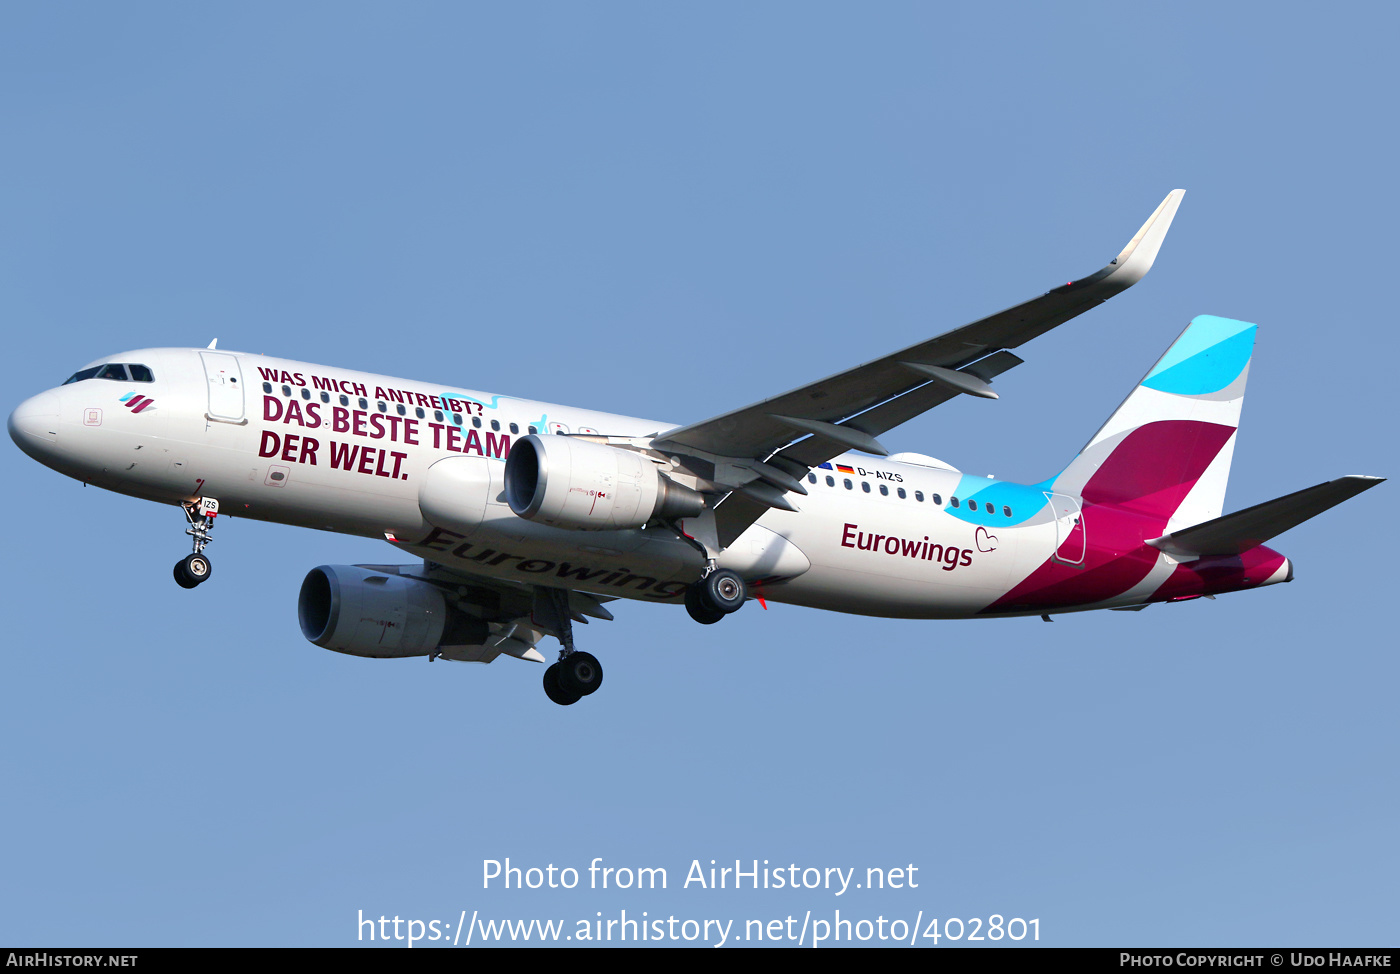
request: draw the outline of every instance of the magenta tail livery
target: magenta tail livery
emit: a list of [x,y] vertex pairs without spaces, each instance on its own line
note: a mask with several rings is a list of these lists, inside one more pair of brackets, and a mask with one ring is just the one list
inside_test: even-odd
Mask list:
[[759,403],[684,426],[217,349],[146,349],[106,357],[18,406],[9,418],[10,436],[27,454],[61,473],[111,490],[184,508],[194,551],[175,565],[175,582],[192,589],[212,576],[205,550],[219,513],[383,539],[422,561],[400,566],[321,566],[308,573],[297,602],[302,631],[317,646],[354,655],[490,662],[502,654],[543,663],[543,638],[557,638],[560,658],[543,672],[546,694],[568,705],[599,688],[603,671],[596,657],[574,648],[573,622],[613,618],[609,603],[623,599],[683,604],[696,623],[714,624],[755,598],[873,616],[934,619],[1036,615],[1100,608],[1136,609],[1292,580],[1292,564],[1264,542],[1377,483],[1378,477],[1344,477],[1230,514],[1222,509],[1257,326],[1214,316],[1197,316],[1064,471],[1034,485],[970,476],[926,455],[889,452],[879,439],[904,422],[961,394],[996,399],[992,380],[1023,362],[1012,350],[1132,286],[1150,269],[1181,200],[1172,192],[1113,262],[1094,274],[941,336]]

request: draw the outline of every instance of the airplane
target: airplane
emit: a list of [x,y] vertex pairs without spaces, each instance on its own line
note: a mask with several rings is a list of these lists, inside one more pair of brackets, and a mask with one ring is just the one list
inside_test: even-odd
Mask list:
[[205,550],[221,513],[384,540],[421,561],[410,565],[322,565],[308,572],[298,595],[299,628],[313,645],[356,656],[488,663],[503,655],[543,663],[540,641],[555,637],[560,655],[542,674],[548,699],[568,706],[597,691],[604,673],[596,656],[575,648],[573,624],[614,618],[608,604],[623,599],[684,605],[694,622],[713,625],[754,599],[880,617],[935,619],[1029,616],[1098,609],[1134,610],[1292,581],[1292,562],[1264,542],[1383,480],[1349,475],[1229,514],[1222,509],[1256,329],[1252,323],[1206,315],[1196,317],[1076,457],[1057,474],[1032,485],[970,475],[926,454],[889,452],[876,437],[958,395],[995,399],[991,381],[1024,361],[1011,351],[1132,286],[1150,270],[1184,193],[1176,189],[1106,267],[1012,308],[773,398],[683,426],[216,348],[154,348],[108,355],[19,405],[7,420],[13,442],[37,461],[82,482],[183,509],[194,550],[174,566],[175,582],[191,590],[212,577]]

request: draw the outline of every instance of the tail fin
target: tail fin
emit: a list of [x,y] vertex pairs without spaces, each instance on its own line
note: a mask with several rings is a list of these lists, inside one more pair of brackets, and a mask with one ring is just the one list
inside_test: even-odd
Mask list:
[[1165,533],[1221,516],[1256,328],[1250,323],[1212,316],[1197,316],[1069,466],[1054,481],[1054,492],[1080,495],[1087,504],[1117,504],[1163,520]]

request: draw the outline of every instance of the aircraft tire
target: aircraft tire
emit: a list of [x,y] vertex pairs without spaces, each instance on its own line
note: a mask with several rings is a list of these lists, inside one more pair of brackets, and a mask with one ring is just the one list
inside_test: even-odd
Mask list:
[[191,554],[181,561],[180,565],[188,579],[195,585],[200,584],[208,579],[212,572],[212,566],[209,560],[201,554]]
[[685,604],[687,611],[693,620],[703,625],[712,625],[724,618],[725,612],[713,609],[702,603],[702,598],[698,583],[687,587],[685,594]]
[[560,685],[558,680],[559,664],[555,663],[549,666],[544,673],[543,682],[544,691],[551,701],[562,706],[567,706],[577,702],[582,696],[565,690]]
[[557,683],[562,691],[582,697],[594,693],[601,685],[603,678],[603,670],[598,660],[592,654],[576,651],[555,664],[557,668]]
[[177,584],[186,589],[194,589],[199,583],[188,575],[185,566],[184,559],[176,563],[173,570],[173,577]]
[[725,614],[733,613],[743,606],[748,594],[747,584],[736,572],[726,569],[718,569],[699,582],[699,601],[706,607]]

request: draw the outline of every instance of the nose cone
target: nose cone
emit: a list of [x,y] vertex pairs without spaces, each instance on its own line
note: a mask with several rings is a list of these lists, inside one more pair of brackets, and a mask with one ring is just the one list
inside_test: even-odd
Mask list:
[[60,396],[51,390],[39,394],[21,403],[9,416],[8,428],[11,438],[25,453],[42,462],[53,456],[57,443]]

